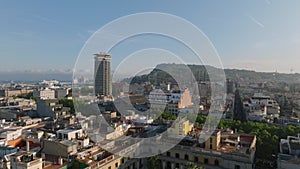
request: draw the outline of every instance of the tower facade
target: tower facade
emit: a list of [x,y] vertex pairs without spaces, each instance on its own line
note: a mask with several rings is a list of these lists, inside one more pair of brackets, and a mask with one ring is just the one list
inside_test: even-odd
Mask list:
[[94,68],[95,66],[94,73],[94,85],[95,95],[98,96],[111,96],[112,94],[112,90],[111,71],[111,55],[102,53],[98,54],[95,54],[95,58],[94,56],[95,61]]

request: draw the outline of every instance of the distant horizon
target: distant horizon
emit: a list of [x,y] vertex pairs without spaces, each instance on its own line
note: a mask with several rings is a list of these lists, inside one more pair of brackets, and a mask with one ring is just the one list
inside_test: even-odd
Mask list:
[[[1,82],[18,81],[30,82],[34,81],[51,80],[56,79],[54,80],[65,81],[72,81],[73,79],[73,70],[71,69],[65,69],[65,71],[62,69],[51,69],[49,70],[30,70],[22,71],[18,70],[12,71],[1,71],[0,69],[0,80]],[[234,68],[224,68],[224,70],[237,70],[242,71],[242,70],[260,73],[274,73],[291,75],[294,74],[299,74],[298,72],[290,73],[275,71],[259,71],[243,68],[244,69]],[[123,79],[132,77],[133,76],[123,74],[125,75],[119,75],[123,77],[120,79]],[[187,64],[190,65],[203,65],[201,64]],[[163,63],[166,64],[172,64],[170,63]],[[207,66],[211,66],[209,65],[204,65]],[[113,69],[112,72],[114,71]]]
[[[0,73],[36,73],[63,73],[61,74],[69,73],[73,73],[74,69],[74,68],[64,68],[60,69],[33,69],[15,70],[0,70]],[[296,71],[291,72],[291,70],[287,71],[279,71],[275,69],[276,70],[260,70],[248,68],[230,67],[224,67],[224,69],[229,69],[244,70],[257,72],[266,73],[274,73],[289,74],[299,74],[300,72]],[[212,65],[198,64],[189,63],[186,65],[201,65],[210,66]],[[172,63],[161,63],[164,64],[174,64]],[[114,70],[113,68],[112,73]],[[174,63],[177,64],[179,63]]]

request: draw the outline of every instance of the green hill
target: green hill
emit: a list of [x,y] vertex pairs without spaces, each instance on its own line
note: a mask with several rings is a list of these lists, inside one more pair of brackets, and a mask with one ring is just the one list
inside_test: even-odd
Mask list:
[[[122,80],[130,83],[138,83],[145,82],[149,81],[154,84],[157,84],[165,82],[175,82],[175,77],[183,79],[185,81],[191,81],[192,76],[190,72],[192,72],[196,80],[201,81],[206,81],[210,79],[207,73],[207,69],[209,72],[213,72],[216,77],[221,78],[222,70],[218,68],[212,66],[196,65],[187,65],[187,66],[180,64],[161,64],[156,66],[154,70],[148,74],[140,76],[137,76],[133,78],[129,78]],[[247,70],[229,69],[225,69],[224,71],[227,79],[238,81],[257,82],[283,82],[289,84],[300,83],[300,73],[291,74],[271,72],[259,72]],[[188,67],[191,71],[186,71]]]

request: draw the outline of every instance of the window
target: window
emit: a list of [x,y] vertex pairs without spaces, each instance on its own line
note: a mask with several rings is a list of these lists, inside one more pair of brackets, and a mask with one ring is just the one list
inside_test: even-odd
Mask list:
[[171,163],[172,162],[168,161],[167,162],[166,168],[171,168]]
[[140,169],[144,168],[143,167],[143,164],[141,158],[140,160]]
[[180,157],[179,153],[176,153],[175,156],[176,158],[180,158]]
[[219,161],[216,159],[214,163],[216,165],[214,166],[219,166]]
[[115,163],[115,167],[117,168],[118,167],[118,163]]
[[125,160],[123,159],[125,158],[122,158],[121,163],[123,164]]
[[189,160],[189,157],[186,153],[184,157],[185,160]]
[[111,166],[109,166],[108,169],[111,169]]
[[208,164],[208,159],[206,157],[204,160],[204,164]]
[[212,149],[212,144],[210,144],[210,149]]
[[205,148],[205,142],[201,143],[200,143],[199,147],[201,148]]
[[167,156],[170,157],[171,155],[171,153],[169,152],[167,152]]
[[176,163],[175,167],[178,168],[180,167],[179,163]]
[[240,166],[239,165],[235,165],[235,169],[240,169]]
[[198,162],[198,157],[194,157],[194,162]]

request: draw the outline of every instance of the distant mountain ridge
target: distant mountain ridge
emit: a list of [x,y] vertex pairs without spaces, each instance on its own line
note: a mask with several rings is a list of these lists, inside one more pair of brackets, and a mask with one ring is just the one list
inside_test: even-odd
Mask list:
[[[300,83],[300,73],[289,74],[285,73],[267,72],[258,72],[250,70],[240,69],[224,69],[225,74],[227,79],[231,79],[237,81],[242,81],[265,82],[284,82],[289,84],[296,83]],[[54,79],[62,81],[72,81],[73,75],[73,71],[67,70],[69,71],[50,71],[36,72],[24,71],[0,72],[0,81],[34,81],[49,80]],[[186,68],[186,65],[176,64],[169,64],[160,64],[156,66],[156,70],[152,71],[149,75],[143,75],[135,77],[134,80],[138,82],[141,81],[147,81],[148,78],[155,80],[156,77],[157,82],[169,80],[167,75],[157,70],[167,70],[171,71],[178,70]],[[205,69],[210,69],[211,71],[216,73],[216,76],[222,70],[218,68],[212,66],[206,65],[187,65],[190,69],[194,75],[196,79],[205,80],[210,79]],[[132,78],[126,78],[122,81],[130,82]],[[186,76],[187,80],[190,80],[190,76]]]
[[[272,72],[256,72],[256,71],[241,69],[243,70],[235,69],[223,69],[227,79],[230,79],[235,81],[260,82],[284,82],[289,84],[296,83],[300,83],[300,74],[298,73],[291,74]],[[122,81],[124,81],[133,83],[138,82],[154,81],[157,83],[172,81],[174,81],[167,72],[177,73],[181,73],[183,78],[187,80],[191,79],[187,73],[182,73],[181,69],[187,66],[180,64],[158,64],[152,72],[147,75],[143,75],[132,78],[127,78]],[[193,74],[196,80],[204,81],[209,80],[209,76],[206,70],[209,70],[209,72],[213,72],[214,76],[222,75],[222,69],[207,65],[187,65]]]

